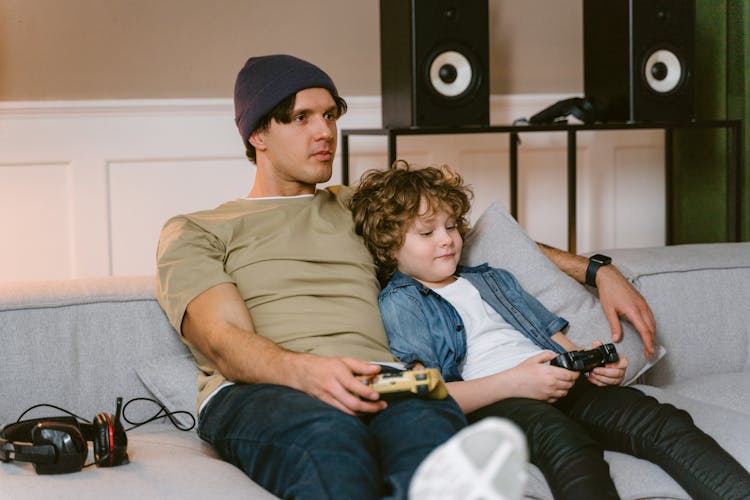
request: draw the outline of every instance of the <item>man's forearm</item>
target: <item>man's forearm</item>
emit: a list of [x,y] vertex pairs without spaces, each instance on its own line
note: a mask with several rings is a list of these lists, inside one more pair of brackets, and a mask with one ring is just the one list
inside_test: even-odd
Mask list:
[[208,337],[205,331],[198,335],[186,335],[187,340],[210,359],[221,373],[230,381],[245,383],[265,383],[282,384],[289,376],[287,368],[295,365],[287,359],[295,354],[280,347],[269,340],[253,332],[240,329],[234,326],[226,325],[216,325],[217,331]]
[[588,265],[588,259],[550,246],[543,243],[537,242],[537,246],[547,258],[551,261],[562,271],[580,283],[585,283],[586,270]]

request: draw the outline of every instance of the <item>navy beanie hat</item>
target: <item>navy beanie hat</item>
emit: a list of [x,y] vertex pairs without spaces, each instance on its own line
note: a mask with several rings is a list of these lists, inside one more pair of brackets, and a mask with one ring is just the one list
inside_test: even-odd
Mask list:
[[255,130],[260,120],[285,98],[307,88],[324,88],[329,90],[334,96],[338,96],[337,89],[329,76],[315,65],[290,55],[266,55],[268,56],[253,57],[248,60],[237,76],[234,92],[235,120],[244,144],[247,145],[248,138]]

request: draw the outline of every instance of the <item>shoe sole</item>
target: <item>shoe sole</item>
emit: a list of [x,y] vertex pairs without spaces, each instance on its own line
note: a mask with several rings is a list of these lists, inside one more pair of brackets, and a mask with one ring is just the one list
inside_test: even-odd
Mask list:
[[409,494],[410,500],[517,500],[523,497],[527,477],[526,468],[528,454],[525,436],[517,426],[508,420],[492,417],[483,420],[462,430],[447,442],[435,449],[418,468],[411,482]]

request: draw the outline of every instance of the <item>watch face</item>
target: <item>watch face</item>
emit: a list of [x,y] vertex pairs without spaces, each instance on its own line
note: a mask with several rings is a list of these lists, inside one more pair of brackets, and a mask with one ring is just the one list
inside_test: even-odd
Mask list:
[[612,260],[611,257],[601,254],[596,254],[592,256],[591,255],[590,260],[597,263],[601,265],[606,265],[610,264]]

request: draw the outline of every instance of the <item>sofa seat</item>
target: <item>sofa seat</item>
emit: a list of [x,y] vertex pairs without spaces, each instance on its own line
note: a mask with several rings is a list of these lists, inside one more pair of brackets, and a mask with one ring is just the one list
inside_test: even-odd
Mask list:
[[709,402],[713,405],[750,415],[750,372],[737,372],[733,373],[721,373],[702,376],[662,386],[663,390],[700,401]]
[[[78,473],[57,475],[37,475],[32,464],[20,462],[1,465],[0,499],[15,499],[102,500],[157,499],[231,499],[250,498],[259,500],[276,498],[251,480],[237,468],[219,459],[213,449],[198,438],[195,431],[180,431],[170,423],[155,422],[127,432],[130,463],[111,468],[89,467]],[[93,460],[91,452],[87,464]]]

